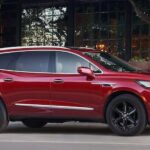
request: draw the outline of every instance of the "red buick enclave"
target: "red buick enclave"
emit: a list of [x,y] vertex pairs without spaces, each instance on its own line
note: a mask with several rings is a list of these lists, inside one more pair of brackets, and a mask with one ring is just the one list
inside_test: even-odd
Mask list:
[[89,49],[80,49],[57,47],[24,47],[6,48],[0,49],[0,130],[3,131],[7,126],[9,121],[22,121],[27,126],[33,128],[39,128],[44,126],[48,122],[63,122],[67,121],[96,122],[104,122],[108,124],[114,133],[121,135],[133,135],[141,133],[150,120],[150,74],[144,73],[140,70],[129,65],[120,59],[103,52],[98,52],[100,51]]

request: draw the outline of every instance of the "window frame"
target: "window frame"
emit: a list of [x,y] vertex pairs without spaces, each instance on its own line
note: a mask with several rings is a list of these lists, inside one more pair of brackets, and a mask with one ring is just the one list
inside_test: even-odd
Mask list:
[[[28,53],[23,52],[19,54],[21,55],[18,55],[18,58],[13,62],[11,63],[13,64],[12,67],[14,70],[24,72],[34,72],[32,73],[37,72],[42,72],[44,71],[40,71],[40,68],[39,71],[28,71],[29,68],[27,66],[27,69],[24,69],[24,67],[22,69],[24,70],[21,70],[17,69],[18,62],[21,60],[21,61],[25,59],[25,55],[28,54],[26,55],[30,55],[31,52],[33,55],[33,58],[38,56],[35,54],[36,52],[31,51],[26,52]],[[49,71],[53,69],[50,69],[49,65],[50,63],[50,55],[49,51],[47,55],[46,55],[48,60],[47,61],[48,65],[47,63],[47,69],[45,70]],[[36,67],[33,67],[32,61],[31,60],[31,64],[29,63],[25,60],[23,64],[25,64],[22,66],[26,65],[25,66],[28,65],[26,66],[30,65],[31,67],[32,69],[31,70],[33,70],[33,68],[34,68]],[[39,60],[39,64],[40,64],[40,60],[44,60],[42,59]],[[32,58],[32,57],[30,57],[30,61]],[[38,69],[37,65],[36,68],[36,69]],[[37,53],[39,52],[41,53],[41,51],[39,51]]]
[[[84,61],[89,64],[89,67],[87,67],[91,69],[90,66],[94,66],[96,69],[100,70],[101,74],[102,72],[102,70],[94,64],[88,60],[83,57],[82,57],[79,55],[75,53],[72,53],[64,51],[56,51],[55,56],[55,68],[57,65],[57,57],[56,59],[57,56],[57,52],[60,52],[58,54],[61,53],[66,53],[67,55],[67,53],[75,57],[79,57],[78,58],[83,60],[81,61]],[[79,74],[77,73],[70,73],[68,72],[69,73],[65,72],[67,73],[62,72],[64,73],[58,72],[54,72],[57,74]],[[81,67],[82,67],[82,66],[81,65]],[[55,71],[58,69],[54,68],[57,69]]]
[[[92,62],[86,58],[85,58],[82,56],[76,53],[70,51],[60,50],[20,50],[22,51],[18,51],[4,52],[0,53],[0,55],[7,54],[15,53],[28,52],[36,52],[38,51],[43,52],[47,51],[45,52],[55,52],[55,59],[54,57],[55,63],[54,61],[55,65],[54,63],[55,67],[55,72],[38,72],[26,71],[22,71],[11,69],[0,69],[0,70],[9,71],[21,73],[27,73],[42,74],[55,74],[70,75],[79,75],[79,73],[57,73],[56,70],[56,52],[64,52],[72,54],[77,56],[83,59],[94,66],[95,67],[99,69],[101,73],[95,73],[96,75],[98,74],[102,74],[104,73],[102,69]],[[50,63],[48,66],[49,69],[50,65],[49,67]],[[15,62],[16,64],[17,59]]]

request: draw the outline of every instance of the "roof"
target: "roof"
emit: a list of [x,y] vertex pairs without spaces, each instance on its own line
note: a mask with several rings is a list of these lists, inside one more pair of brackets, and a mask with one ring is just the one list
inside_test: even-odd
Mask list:
[[12,49],[10,50],[16,49],[14,50],[18,49],[22,49],[35,48],[55,48],[59,49],[57,48],[62,49],[69,49],[69,48],[58,46],[17,46],[15,47],[10,47],[0,48],[0,51],[8,50]]
[[57,50],[69,50],[69,48],[57,46],[15,46],[17,47],[12,47],[0,48],[0,52],[5,52],[10,51],[8,52],[13,51],[19,51],[28,50],[33,49],[31,50],[43,49],[41,48],[46,49],[53,49],[53,48]]
[[50,49],[48,50],[52,49],[59,50],[74,51],[75,50],[77,52],[82,52],[80,53],[85,52],[100,52],[97,50],[92,48],[82,47],[68,47],[54,46],[19,46],[15,47],[11,47],[1,48],[0,49],[1,54],[3,52],[18,51],[31,50],[35,50],[44,48],[42,49],[46,50]]

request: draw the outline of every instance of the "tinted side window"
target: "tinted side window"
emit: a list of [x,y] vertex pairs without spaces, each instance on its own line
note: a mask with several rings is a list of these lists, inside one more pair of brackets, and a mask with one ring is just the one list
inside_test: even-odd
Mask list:
[[81,66],[84,67],[89,67],[91,68],[95,66],[92,65],[87,61],[80,57],[73,54],[72,54],[65,52],[56,52],[56,72],[59,73],[77,73],[77,68]]
[[0,57],[0,69],[11,69],[12,62],[13,64],[14,62],[17,58],[18,57],[18,53],[11,53],[7,54],[1,54]]
[[15,66],[15,70],[20,71],[38,72],[51,72],[51,69],[49,69],[49,64],[48,66],[49,62],[49,52],[46,52],[42,51],[44,52],[38,51],[34,51],[36,52],[21,52],[20,55],[17,60]]

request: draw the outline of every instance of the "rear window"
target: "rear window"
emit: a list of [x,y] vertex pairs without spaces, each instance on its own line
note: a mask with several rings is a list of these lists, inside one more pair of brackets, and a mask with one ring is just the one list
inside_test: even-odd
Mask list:
[[7,54],[0,54],[0,69],[13,70],[19,71],[34,72],[55,72],[55,52],[51,51],[52,52],[46,51],[26,51],[24,52],[14,52]]
[[46,52],[37,51],[33,52],[21,52],[20,55],[17,60],[15,66],[15,70],[19,71],[40,72],[48,72],[49,70],[49,52]]

